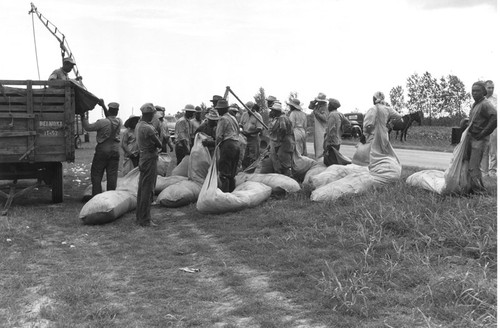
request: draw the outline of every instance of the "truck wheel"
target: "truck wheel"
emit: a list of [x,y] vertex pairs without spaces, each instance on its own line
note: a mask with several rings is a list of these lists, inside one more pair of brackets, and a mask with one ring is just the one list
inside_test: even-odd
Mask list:
[[80,148],[82,143],[80,138],[81,137],[77,136],[75,138],[75,149],[76,149]]
[[63,202],[63,168],[62,163],[58,162],[59,163],[54,163],[52,173],[53,171],[52,180],[52,202],[55,203],[59,203]]

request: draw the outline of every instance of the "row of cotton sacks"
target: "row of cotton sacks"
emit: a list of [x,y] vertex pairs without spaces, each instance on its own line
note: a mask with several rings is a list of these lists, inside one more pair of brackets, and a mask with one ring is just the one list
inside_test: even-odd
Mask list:
[[[376,186],[388,184],[399,180],[402,168],[399,160],[388,138],[386,123],[389,116],[389,109],[380,103],[369,109],[364,118],[364,125],[365,135],[368,135],[367,139],[365,144],[359,144],[353,158],[353,164],[347,165],[332,165],[317,174],[324,174],[316,179],[312,175],[306,176],[306,183],[311,184],[313,188],[317,188],[311,193],[311,200],[318,202],[334,201],[343,196],[359,194],[364,192]],[[326,180],[330,182],[323,185]]]

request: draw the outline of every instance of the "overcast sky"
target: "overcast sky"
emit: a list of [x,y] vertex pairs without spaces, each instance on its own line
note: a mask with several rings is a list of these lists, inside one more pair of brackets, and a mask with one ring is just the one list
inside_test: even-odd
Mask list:
[[[451,74],[457,75],[469,90],[472,83],[478,79],[498,80],[499,67],[497,2],[493,0],[211,0],[143,0],[139,1],[115,0],[33,0],[39,11],[65,34],[87,89],[107,102],[115,101],[121,104],[120,115],[124,119],[133,113],[138,115],[141,104],[148,102],[164,106],[172,115],[188,104],[208,103],[214,93],[222,95],[227,85],[245,102],[252,99],[260,87],[283,102],[293,90],[305,105],[321,92],[340,101],[340,111],[346,113],[357,108],[364,113],[370,106],[373,93],[379,90],[388,95],[391,88],[400,84],[406,88],[406,80],[411,74],[429,72],[435,77]],[[0,79],[38,79],[30,1],[0,0],[0,25],[2,29],[2,50],[0,54]],[[47,79],[52,71],[62,65],[58,42],[35,16],[34,26],[41,79]],[[103,117],[98,105],[91,115],[91,121]]]

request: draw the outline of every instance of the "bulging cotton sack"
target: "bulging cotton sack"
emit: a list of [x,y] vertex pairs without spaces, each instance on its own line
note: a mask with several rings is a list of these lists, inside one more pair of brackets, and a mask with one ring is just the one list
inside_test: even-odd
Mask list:
[[157,195],[161,193],[165,188],[178,182],[188,180],[188,178],[183,176],[179,176],[173,175],[171,176],[165,177],[161,176],[157,176],[157,179],[155,189],[155,194]]
[[[265,185],[257,182],[245,182],[240,185],[231,193],[223,193],[218,187],[218,177],[216,161],[216,157],[214,154],[207,177],[202,187],[196,206],[198,211],[202,213],[221,214],[221,213],[238,211],[250,207],[257,206],[271,196],[271,187]],[[217,154],[218,149],[216,149]]]
[[173,170],[171,175],[175,175],[188,177],[188,173],[189,161],[190,155],[186,155],[182,160]]
[[157,200],[161,205],[167,207],[172,208],[185,206],[190,204],[196,202],[200,193],[201,188],[201,184],[194,181],[189,180],[185,180],[174,184],[167,187],[158,195]]
[[273,173],[264,174],[256,173],[251,174],[243,173],[238,173],[235,179],[237,186],[244,182],[249,181],[259,182],[264,184],[272,188],[272,193],[281,193],[285,192],[288,193],[292,193],[296,192],[300,190],[300,186],[298,182],[291,178],[281,174]]
[[202,185],[209,170],[211,158],[209,151],[206,147],[201,143],[209,137],[203,133],[197,133],[195,137],[194,143],[189,157],[188,166],[188,178]]
[[295,148],[293,156],[292,173],[295,179],[302,182],[306,174],[311,168],[317,164],[317,161],[313,159],[306,156],[301,156],[297,149],[298,148]]
[[444,171],[436,170],[424,170],[415,173],[411,175],[406,179],[406,183],[412,186],[421,188],[441,194],[443,191],[445,186]]
[[88,225],[105,224],[114,221],[124,214],[135,209],[137,204],[137,200],[136,196],[126,191],[113,190],[115,191],[106,191],[95,196],[84,205],[80,212],[79,217],[83,222],[83,223]]
[[352,173],[338,180],[325,185],[313,191],[310,198],[312,201],[319,202],[332,202],[343,196],[360,194],[372,188],[376,184],[369,171],[362,172]]
[[368,168],[366,167],[351,164],[347,165],[341,165],[333,164],[328,167],[322,172],[312,177],[311,178],[311,183],[313,188],[316,189],[322,186],[327,184],[341,179],[345,177],[350,174],[360,172],[368,172]]
[[172,160],[171,156],[167,153],[160,153],[158,157],[157,166],[157,174],[161,176],[167,176],[169,167]]
[[304,179],[302,183],[303,187],[312,188],[312,178],[318,174],[319,174],[327,169],[326,164],[325,166],[323,162],[318,162],[312,167],[311,167],[305,175]]

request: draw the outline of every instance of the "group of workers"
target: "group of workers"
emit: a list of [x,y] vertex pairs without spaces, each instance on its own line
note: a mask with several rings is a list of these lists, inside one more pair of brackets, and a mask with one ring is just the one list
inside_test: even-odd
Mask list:
[[[151,219],[150,211],[156,180],[156,170],[159,151],[174,151],[178,165],[191,150],[196,133],[204,133],[207,137],[202,143],[212,154],[218,149],[218,167],[221,184],[220,189],[224,192],[232,192],[235,188],[235,177],[238,170],[247,168],[261,157],[261,137],[267,129],[269,157],[275,173],[292,176],[293,156],[295,152],[306,157],[307,117],[298,99],[291,99],[286,103],[289,110],[287,114],[281,103],[273,95],[266,98],[270,122],[266,127],[261,114],[262,108],[252,101],[246,102],[244,111],[235,104],[230,105],[224,97],[215,94],[211,100],[212,106],[202,113],[201,108],[189,104],[184,107],[184,116],[177,121],[175,127],[175,143],[171,140],[168,128],[163,120],[165,109],[147,102],[140,108],[143,117],[125,121],[126,133],[120,138],[123,122],[118,118],[119,104],[113,101],[106,106],[101,98],[98,103],[103,109],[106,117],[92,124],[81,114],[83,128],[88,131],[97,131],[96,139],[97,143],[91,169],[92,196],[102,192],[101,182],[105,171],[107,179],[107,191],[116,189],[121,146],[124,151],[126,170],[138,166],[140,172],[136,217],[138,225],[147,226],[156,225]],[[493,93],[494,86],[492,81],[483,82],[479,81],[473,84],[471,93],[474,100],[469,121],[470,147],[466,156],[469,161],[469,175],[475,192],[484,190],[482,178],[485,174],[496,175],[496,97]],[[340,164],[336,160],[340,147],[343,127],[350,122],[338,111],[341,102],[333,98],[327,98],[323,92],[308,104],[314,119],[314,156],[317,160],[323,156],[325,165]],[[75,63],[71,58],[65,58],[61,68],[54,71],[49,80],[68,79],[68,75]],[[384,105],[390,118],[402,117],[386,103],[383,93],[377,92],[373,98],[375,103]],[[240,155],[241,143],[247,144],[244,153]],[[364,126],[364,135],[370,135],[369,126]],[[366,142],[362,136],[361,141]]]

